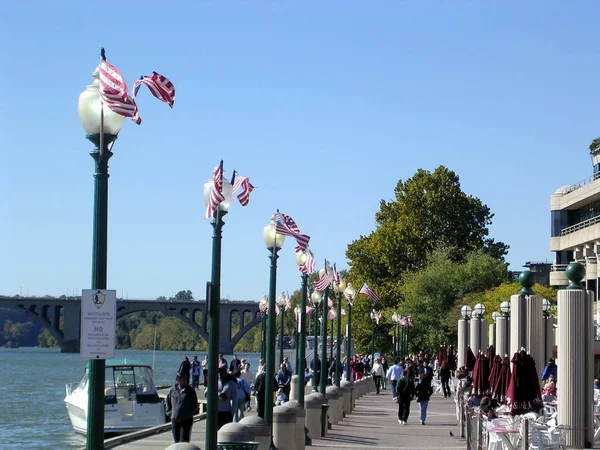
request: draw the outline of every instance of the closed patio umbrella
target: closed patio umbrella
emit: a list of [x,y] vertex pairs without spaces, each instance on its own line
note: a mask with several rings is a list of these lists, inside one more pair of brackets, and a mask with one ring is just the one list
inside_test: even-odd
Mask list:
[[466,350],[465,363],[465,367],[466,367],[468,371],[473,371],[476,362],[476,358],[470,346],[467,346]]
[[473,383],[471,391],[472,394],[480,398],[484,396],[489,394],[489,366],[487,358],[484,354],[480,352],[477,356],[475,366],[473,370],[472,379],[473,377]]
[[495,386],[497,378],[499,377],[502,366],[502,359],[499,355],[495,355],[492,362],[492,367],[490,372],[489,379],[490,391],[493,393]]
[[508,389],[506,395],[507,403],[510,408],[510,414],[513,415],[523,414],[529,412],[534,412],[538,413],[542,409],[543,405],[537,372],[533,358],[522,349],[514,355],[511,361],[513,364],[513,368]]
[[451,345],[450,345],[447,350],[447,359],[450,370],[454,372],[456,369],[456,352],[453,346]]
[[490,345],[488,348],[487,353],[487,357],[489,365],[489,368],[490,372],[491,372],[494,362],[495,353],[495,349],[493,345]]
[[510,361],[507,355],[502,360],[501,366],[497,375],[494,383],[492,387],[492,399],[502,404],[506,403],[506,394],[511,378]]

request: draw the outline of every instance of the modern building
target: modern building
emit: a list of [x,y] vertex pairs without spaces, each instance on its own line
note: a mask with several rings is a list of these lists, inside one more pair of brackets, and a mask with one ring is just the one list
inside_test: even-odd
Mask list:
[[555,261],[551,268],[550,277],[550,286],[560,288],[565,286],[569,283],[564,271],[569,262],[578,261],[586,266],[586,288],[594,292],[597,300],[600,273],[597,268],[600,257],[600,146],[595,139],[590,148],[593,170],[591,175],[577,183],[564,186],[558,189],[550,198],[551,220],[551,227],[550,250],[555,253]]
[[[534,261],[528,261],[522,266],[528,269],[533,275],[534,282],[538,284],[542,285],[546,287],[550,287],[550,274],[553,264],[547,261],[546,262]],[[513,281],[517,282],[520,274],[523,272],[521,271],[513,271],[512,274]]]

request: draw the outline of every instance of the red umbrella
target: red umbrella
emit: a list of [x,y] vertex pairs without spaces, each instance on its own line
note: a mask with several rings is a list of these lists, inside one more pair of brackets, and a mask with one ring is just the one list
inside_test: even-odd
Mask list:
[[455,371],[456,369],[456,353],[454,348],[451,344],[448,348],[447,353],[447,358],[449,367],[451,371]]
[[523,350],[514,354],[511,361],[513,364],[513,369],[506,397],[510,410],[511,415],[523,414],[531,411],[539,413],[543,405],[537,372],[533,358]]
[[491,372],[494,362],[495,353],[495,349],[493,345],[490,345],[488,348],[487,352],[487,356],[489,364],[489,368],[490,372]]
[[480,398],[485,395],[489,394],[489,364],[487,358],[484,354],[480,352],[477,357],[473,371],[472,377],[473,379],[473,383],[471,391],[472,394]]
[[440,347],[438,351],[438,365],[440,366],[445,362],[448,360],[447,351],[445,346],[440,345]]
[[496,381],[500,373],[502,366],[502,358],[498,355],[497,355],[493,358],[492,363],[492,367],[490,371],[489,380],[490,389],[493,393],[493,391],[495,387]]
[[500,403],[506,403],[506,394],[511,378],[510,361],[506,355],[502,360],[501,367],[496,377],[495,383],[493,384],[492,391],[492,399]]
[[465,367],[466,367],[468,371],[472,371],[474,368],[476,362],[476,358],[470,346],[467,346],[466,350],[465,363]]

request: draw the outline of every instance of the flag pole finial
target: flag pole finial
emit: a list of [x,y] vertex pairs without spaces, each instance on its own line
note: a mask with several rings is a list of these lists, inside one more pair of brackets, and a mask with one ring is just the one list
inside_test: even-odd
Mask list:
[[100,56],[102,60],[102,61],[106,61],[105,48],[103,47],[102,46],[100,52]]

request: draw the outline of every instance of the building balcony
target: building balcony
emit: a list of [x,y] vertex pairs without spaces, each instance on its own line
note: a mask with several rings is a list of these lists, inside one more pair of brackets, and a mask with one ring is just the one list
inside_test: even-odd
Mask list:
[[554,252],[566,250],[572,250],[577,247],[581,247],[586,244],[592,244],[599,240],[600,240],[600,215],[565,228],[561,232],[561,236],[551,237],[550,240],[550,250]]
[[[565,286],[569,284],[569,281],[567,277],[565,271],[568,264],[554,264],[551,266],[550,279],[550,286]],[[596,257],[588,257],[586,262],[580,261],[586,268],[586,280],[595,280],[598,276],[597,266],[598,266]]]

